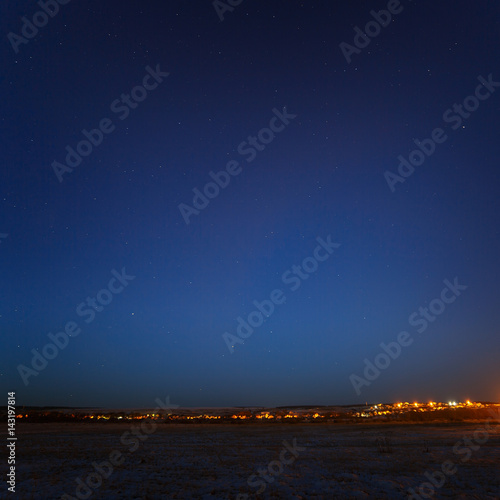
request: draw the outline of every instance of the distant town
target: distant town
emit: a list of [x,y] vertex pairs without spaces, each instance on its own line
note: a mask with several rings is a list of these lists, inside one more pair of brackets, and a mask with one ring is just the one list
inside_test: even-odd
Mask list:
[[[262,422],[291,423],[314,422],[345,423],[376,421],[384,422],[399,421],[454,421],[484,419],[496,414],[500,418],[500,403],[484,402],[451,402],[429,402],[425,403],[411,402],[386,403],[344,406],[295,406],[271,408],[256,407],[234,408],[178,408],[161,412],[149,409],[56,408],[52,407],[19,407],[16,419],[23,422],[46,422],[50,421],[81,422],[118,422],[149,419],[167,423],[239,423]],[[1,419],[6,418],[7,409],[3,406],[0,410]]]

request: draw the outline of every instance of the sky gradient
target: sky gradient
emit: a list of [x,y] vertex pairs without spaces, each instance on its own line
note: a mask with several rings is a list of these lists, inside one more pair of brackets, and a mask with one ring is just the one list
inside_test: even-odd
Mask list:
[[[336,5],[325,2],[273,1],[261,5],[246,0],[219,15],[212,2],[91,2],[63,4],[34,37],[16,45],[10,32],[22,37],[23,15],[29,22],[42,7],[28,0],[1,7],[2,77],[0,220],[0,387],[17,393],[18,405],[149,407],[160,396],[180,406],[339,404],[404,400],[500,400],[499,369],[500,174],[498,170],[500,114],[500,52],[499,7],[492,2],[371,2],[359,1]],[[274,312],[231,350],[222,335],[236,335],[239,317],[245,318],[275,291]],[[405,330],[413,341],[372,380],[364,378],[365,359],[371,362]],[[363,30],[377,10],[397,10],[364,48],[355,47],[356,26]],[[59,336],[62,347],[42,370],[34,370],[31,359],[67,327],[78,336]],[[420,165],[398,167],[401,161],[431,137],[439,139]],[[433,310],[445,309],[421,331],[408,319],[435,300]],[[446,281],[464,286],[451,303],[441,300]],[[76,150],[83,139],[81,161],[74,168],[67,164],[68,147]],[[351,380],[354,374],[370,382],[357,392]],[[357,48],[346,58],[341,43]],[[39,373],[22,376],[20,365]]]

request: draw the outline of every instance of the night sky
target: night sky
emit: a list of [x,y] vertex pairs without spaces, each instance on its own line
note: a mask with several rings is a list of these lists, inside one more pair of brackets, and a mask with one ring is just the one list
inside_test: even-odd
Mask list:
[[[153,407],[158,396],[180,406],[339,404],[400,401],[500,400],[499,372],[500,138],[500,10],[496,2],[432,1],[349,2],[245,1],[226,9],[209,1],[60,1],[47,18],[38,3],[20,0],[0,6],[2,73],[0,219],[0,384],[3,393],[16,390],[17,404],[122,407]],[[368,25],[371,39],[361,32],[378,11],[390,8],[394,13]],[[381,343],[392,346],[394,359],[385,354]],[[240,321],[253,322],[256,328],[239,327]],[[407,345],[395,347],[399,334]]]

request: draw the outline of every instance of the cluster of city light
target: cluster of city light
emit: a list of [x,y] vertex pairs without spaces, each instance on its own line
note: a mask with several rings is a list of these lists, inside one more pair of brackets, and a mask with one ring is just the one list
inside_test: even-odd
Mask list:
[[167,415],[153,412],[147,413],[132,412],[128,414],[121,412],[92,413],[76,412],[69,413],[58,411],[36,411],[18,414],[17,418],[35,420],[39,418],[70,418],[80,420],[103,420],[107,421],[120,420],[137,420],[150,419],[182,422],[187,421],[231,421],[247,420],[270,421],[274,422],[293,419],[307,422],[318,419],[334,419],[365,418],[403,415],[407,413],[424,412],[433,412],[441,410],[466,408],[471,409],[479,409],[491,406],[500,407],[500,404],[490,404],[467,401],[465,402],[448,401],[448,403],[431,401],[427,403],[413,402],[400,402],[392,404],[379,404],[354,407],[348,407],[332,409],[301,410],[297,413],[291,410],[271,409],[265,411],[245,410],[236,413],[222,412],[215,409],[213,414],[208,413],[190,414],[186,410],[175,413],[171,413]]
[[361,417],[366,417],[386,415],[397,413],[402,413],[410,411],[417,411],[422,412],[443,410],[451,408],[483,408],[486,406],[482,403],[468,401],[462,402],[451,401],[447,403],[441,402],[436,402],[432,401],[427,403],[422,403],[416,402],[412,403],[406,402],[401,402],[393,404],[376,404],[361,412],[358,412],[354,415]]

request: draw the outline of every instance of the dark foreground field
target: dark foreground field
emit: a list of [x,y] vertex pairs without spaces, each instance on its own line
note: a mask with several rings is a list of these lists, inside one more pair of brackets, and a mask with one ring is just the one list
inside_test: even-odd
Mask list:
[[[86,424],[62,423],[17,425],[16,493],[9,498],[35,499],[78,498],[107,499],[230,499],[261,498],[299,499],[367,498],[374,499],[408,498],[408,487],[416,490],[429,480],[426,476],[434,473],[434,482],[442,487],[433,487],[434,494],[427,483],[420,491],[435,498],[500,499],[500,427],[493,422],[478,422],[463,424],[410,424],[354,425],[316,424],[186,425],[158,424],[157,428],[135,424]],[[122,465],[101,464],[111,460]],[[5,494],[5,481],[1,497]]]

